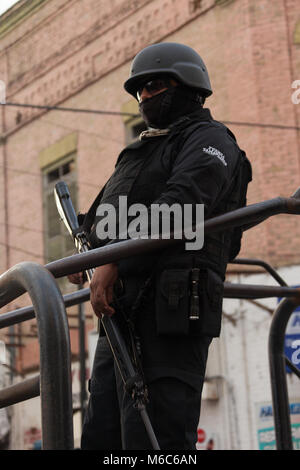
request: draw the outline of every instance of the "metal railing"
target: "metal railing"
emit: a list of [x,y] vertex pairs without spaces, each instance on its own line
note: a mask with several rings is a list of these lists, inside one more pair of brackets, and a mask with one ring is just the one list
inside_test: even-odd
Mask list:
[[[291,431],[287,387],[286,381],[285,362],[299,377],[299,372],[284,355],[284,338],[286,325],[291,314],[300,301],[299,294],[299,289],[287,287],[283,291],[281,287],[271,286],[261,286],[241,284],[232,284],[224,282],[224,297],[245,299],[254,298],[266,298],[284,296],[289,298],[278,307],[274,314],[269,337],[269,355],[271,379],[272,399],[273,403],[275,426],[277,449],[292,449]],[[9,406],[14,404],[40,395],[40,379],[39,375],[0,391],[0,408]],[[32,305],[3,314],[0,318],[0,329],[18,323],[31,319],[35,317],[35,310]],[[89,300],[91,290],[87,288],[62,296],[66,307],[72,306]],[[238,259],[234,263],[257,265],[268,267],[268,271],[274,273],[273,268],[259,260],[250,260]],[[85,350],[79,353],[85,356]],[[52,442],[50,447],[54,448]]]
[[[44,267],[31,263],[22,263],[16,266],[0,277],[0,306],[4,306],[27,290],[33,302],[33,306],[0,315],[0,328],[32,318],[36,315],[38,320],[41,358],[41,375],[22,386],[14,386],[10,388],[10,403],[20,401],[26,388],[26,397],[37,396],[37,382],[41,382],[42,418],[43,449],[72,448],[73,437],[72,430],[72,397],[70,377],[70,349],[64,302],[66,306],[76,304],[89,299],[89,289],[84,289],[62,297],[49,271],[56,278],[134,256],[152,252],[186,241],[177,239],[165,240],[138,239],[123,241],[49,263]],[[246,229],[256,225],[271,216],[282,213],[291,214],[300,214],[300,189],[290,198],[277,198],[252,205],[205,221],[204,226],[205,235],[237,226],[242,226]],[[293,299],[288,302],[288,306],[300,304],[300,290],[286,286],[284,282],[279,286],[263,286],[239,284],[232,284],[224,282],[224,298],[249,298],[284,297]],[[289,415],[285,412],[277,413],[279,405],[275,389],[278,385],[278,381],[287,380],[281,369],[273,374],[272,385],[274,416],[278,414],[288,428]],[[282,329],[285,323],[277,320],[271,329],[274,338],[279,327],[282,340]],[[269,351],[273,362],[278,342],[270,341]],[[0,406],[9,401],[2,398],[7,391],[0,391]],[[49,378],[52,374],[59,386],[53,387]],[[276,316],[280,318],[285,308],[280,306]],[[286,407],[287,394],[279,399],[281,405],[284,401]],[[45,359],[49,351],[55,355],[47,361]],[[64,353],[61,355],[61,343],[64,343]],[[283,446],[290,448],[290,441]],[[48,287],[54,295],[48,295]],[[276,431],[276,437],[282,434]],[[278,427],[277,418],[274,425]],[[62,321],[62,327],[57,326]]]
[[282,300],[274,313],[270,327],[268,349],[269,347],[269,360],[272,396],[275,431],[276,443],[277,450],[292,450],[293,446],[288,393],[288,389],[286,375],[286,364],[300,379],[300,372],[285,355],[284,349],[285,335],[287,324],[293,312],[300,304],[300,296]]
[[[300,370],[286,357],[284,348],[286,328],[291,315],[300,304],[300,290],[296,288],[294,293],[290,298],[284,288],[285,295],[279,295],[276,297],[289,297],[282,300],[273,314],[269,333],[268,344],[268,351],[270,374],[275,434],[276,446],[277,450],[293,450],[292,434],[290,416],[289,401],[286,370],[287,364],[291,371],[300,379]],[[267,263],[261,260],[252,259],[237,259],[232,264],[259,266],[266,270],[282,287],[288,286],[281,276]]]
[[69,332],[65,308],[61,293],[52,275],[42,266],[28,261],[17,265],[9,270],[0,277],[0,306],[4,306],[27,291],[30,296],[37,321],[40,349],[40,378],[32,379],[0,391],[0,407],[8,406],[9,398],[13,397],[15,402],[26,399],[24,397],[36,396],[39,388],[41,397],[42,434],[43,449],[72,449],[74,444],[73,434],[72,394],[71,385],[71,362]]

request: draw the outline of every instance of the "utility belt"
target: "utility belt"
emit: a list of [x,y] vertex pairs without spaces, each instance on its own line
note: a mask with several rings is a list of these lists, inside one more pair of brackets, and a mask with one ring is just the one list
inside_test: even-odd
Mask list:
[[[181,268],[169,266],[164,269],[154,273],[141,281],[139,277],[134,276],[123,279],[119,299],[130,317],[131,324],[135,325],[138,317],[142,322],[143,312],[147,308],[153,311],[153,320],[156,324],[156,331],[159,336],[199,336],[203,335],[216,336],[220,335],[223,294],[223,281],[220,275],[208,267],[185,267]],[[131,308],[128,310],[128,300]]]
[[220,276],[210,268],[202,268],[180,269],[175,268],[162,271],[156,280],[155,299],[155,313],[157,329],[157,334],[170,336],[185,335],[199,336],[200,335],[219,336],[221,325],[222,304],[223,296],[223,282]]

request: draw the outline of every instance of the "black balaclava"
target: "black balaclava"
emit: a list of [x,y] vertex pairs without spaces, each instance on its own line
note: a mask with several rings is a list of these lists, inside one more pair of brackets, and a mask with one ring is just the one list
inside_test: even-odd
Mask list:
[[168,88],[167,90],[145,100],[139,104],[139,110],[147,126],[160,129],[166,128],[181,117],[191,113],[202,106],[202,98],[198,90],[192,89],[179,85],[177,86]]

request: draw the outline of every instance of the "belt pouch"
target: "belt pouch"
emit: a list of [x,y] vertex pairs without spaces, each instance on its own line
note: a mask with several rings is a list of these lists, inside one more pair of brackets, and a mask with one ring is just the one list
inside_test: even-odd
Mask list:
[[168,335],[172,336],[181,335],[187,335],[189,332],[189,280],[190,270],[186,269],[170,269],[164,271],[158,275],[156,286],[156,300],[155,298],[157,334],[162,335]]

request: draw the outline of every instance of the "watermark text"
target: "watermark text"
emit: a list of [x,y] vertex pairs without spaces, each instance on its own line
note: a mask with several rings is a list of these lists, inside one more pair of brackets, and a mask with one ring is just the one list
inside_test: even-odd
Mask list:
[[300,102],[300,80],[296,80],[292,83],[291,87],[296,90],[291,96],[292,103],[295,104],[299,104]]
[[104,203],[99,205],[96,214],[99,219],[96,226],[96,235],[100,240],[115,239],[124,240],[129,238],[134,239],[138,238],[147,239],[184,239],[186,250],[198,250],[203,247],[204,239],[204,204],[182,204],[176,203],[169,205],[164,203],[160,204],[153,204],[149,207],[139,203],[132,204],[128,207],[127,200],[127,196],[119,196],[118,211],[112,204]]

